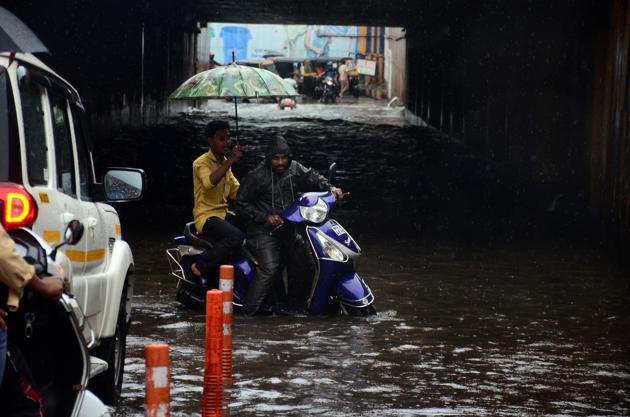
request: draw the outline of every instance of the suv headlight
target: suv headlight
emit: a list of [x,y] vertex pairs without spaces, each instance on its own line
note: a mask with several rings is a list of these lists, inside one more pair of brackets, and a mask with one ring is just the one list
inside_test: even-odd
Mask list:
[[305,219],[313,223],[320,223],[324,221],[328,212],[328,205],[319,197],[316,204],[310,207],[300,206],[299,209],[300,215]]

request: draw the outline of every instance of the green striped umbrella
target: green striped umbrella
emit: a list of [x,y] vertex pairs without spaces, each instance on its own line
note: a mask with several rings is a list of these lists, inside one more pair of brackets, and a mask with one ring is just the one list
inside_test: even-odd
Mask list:
[[240,65],[233,63],[198,73],[180,85],[168,98],[173,99],[217,99],[234,98],[236,121],[236,136],[238,142],[238,121],[237,98],[280,97],[297,96],[295,89],[275,74],[264,69]]
[[279,97],[289,97],[298,95],[295,89],[274,73],[265,69],[250,67],[233,63],[218,67],[196,74],[184,82],[168,97],[174,100],[229,98],[234,98],[234,110],[236,122],[236,141],[238,144],[238,107],[236,103],[236,98]]
[[264,69],[230,63],[231,64],[198,73],[179,86],[168,98],[173,99],[207,99],[273,97],[298,96],[297,92],[276,74]]

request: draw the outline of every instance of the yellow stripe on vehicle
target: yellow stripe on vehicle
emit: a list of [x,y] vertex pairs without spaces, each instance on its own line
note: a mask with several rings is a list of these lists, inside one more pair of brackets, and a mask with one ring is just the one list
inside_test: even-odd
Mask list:
[[43,233],[43,237],[47,242],[51,244],[58,243],[61,241],[61,234],[59,231],[55,230],[45,230]]
[[66,251],[66,254],[71,261],[78,262],[92,262],[104,259],[105,257],[105,249],[98,249],[87,251],[88,252],[79,250],[70,249]]
[[121,225],[119,224],[115,224],[115,231],[116,235],[121,236]]
[[50,202],[49,199],[48,193],[44,192],[39,192],[39,194],[40,200],[42,204],[47,204]]

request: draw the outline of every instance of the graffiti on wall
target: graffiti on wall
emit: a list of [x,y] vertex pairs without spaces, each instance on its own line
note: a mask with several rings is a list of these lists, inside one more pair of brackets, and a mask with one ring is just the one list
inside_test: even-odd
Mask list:
[[259,59],[267,55],[280,55],[297,60],[310,59],[318,57],[354,57],[358,51],[360,26],[308,25],[283,25],[249,24],[211,23],[209,27],[210,45],[210,53],[214,54],[216,60],[223,63],[232,61],[232,55],[236,60]]

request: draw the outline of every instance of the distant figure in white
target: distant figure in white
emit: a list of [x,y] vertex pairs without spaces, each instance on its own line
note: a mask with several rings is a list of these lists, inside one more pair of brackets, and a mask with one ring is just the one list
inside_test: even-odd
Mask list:
[[340,84],[340,93],[338,97],[343,98],[344,94],[348,89],[349,87],[348,68],[345,61],[343,61],[342,65],[339,66],[338,71],[338,76]]

